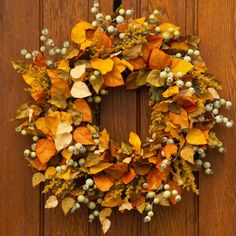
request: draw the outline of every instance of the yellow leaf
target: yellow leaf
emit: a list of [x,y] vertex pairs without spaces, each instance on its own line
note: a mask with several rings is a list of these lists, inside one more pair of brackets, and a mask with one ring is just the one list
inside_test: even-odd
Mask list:
[[22,77],[23,77],[25,82],[29,85],[33,84],[33,83],[35,79],[35,77],[32,77],[31,73],[30,72],[26,72],[28,73],[22,75]]
[[96,174],[108,168],[113,165],[112,163],[102,162],[98,163],[100,164],[90,167],[90,173],[92,174]]
[[165,83],[165,79],[160,77],[160,71],[158,70],[152,70],[147,76],[146,81],[150,84],[156,87],[160,87],[164,85]]
[[189,62],[185,60],[180,59],[176,59],[176,58],[172,60],[172,64],[171,68],[173,73],[174,73],[176,76],[178,72],[182,72],[183,76],[184,75],[190,71],[194,66]]
[[36,153],[38,158],[42,164],[44,164],[48,162],[51,158],[52,157],[55,155],[56,152],[55,143],[48,139],[40,139],[36,144]]
[[92,133],[87,127],[81,126],[79,127],[77,127],[74,132],[73,135],[74,140],[78,143],[80,143],[84,145],[91,145],[95,144],[94,139],[93,141]]
[[39,183],[40,185],[40,183],[45,181],[45,178],[43,174],[39,172],[38,172],[34,174],[32,178],[32,183],[33,187],[37,186]]
[[45,204],[45,208],[55,208],[58,204],[58,202],[57,197],[52,195],[53,196],[50,196],[47,200]]
[[185,41],[181,41],[183,42],[174,42],[171,44],[171,48],[176,49],[181,49],[187,51],[189,48],[188,43]]
[[163,97],[167,98],[179,93],[179,88],[176,86],[173,86],[169,87],[163,94],[162,93]]
[[61,173],[57,173],[57,177],[61,179],[68,180],[70,179],[70,175],[71,169],[67,168],[67,170]]
[[84,64],[80,65],[75,66],[73,69],[71,69],[70,73],[71,77],[75,79],[79,79],[84,74],[86,69],[86,65]]
[[74,26],[71,32],[71,38],[73,42],[81,44],[82,43],[86,41],[86,30],[91,29],[93,29],[92,25],[89,23],[85,21],[80,21],[79,23]]
[[68,72],[70,69],[69,64],[69,60],[63,59],[59,62],[57,69],[58,67],[59,70],[63,70]]
[[99,219],[101,223],[103,232],[105,234],[109,229],[111,225],[111,221],[108,219],[106,218],[109,217],[111,215],[112,211],[112,209],[110,208],[104,208],[104,209],[100,211],[99,215]]
[[100,135],[99,140],[99,150],[103,152],[104,151],[107,149],[108,149],[109,145],[109,135],[106,129],[103,129],[103,130]]
[[73,85],[71,91],[71,95],[75,98],[82,98],[87,97],[92,95],[88,87],[85,82],[79,81],[75,81]]
[[180,155],[183,159],[193,164],[194,164],[194,152],[193,148],[190,147],[190,146],[186,146],[181,150]]
[[51,177],[56,175],[57,171],[56,171],[55,167],[48,167],[45,172],[45,177],[47,178],[51,178]]
[[177,26],[173,24],[169,23],[163,23],[160,25],[159,26],[162,32],[168,31],[169,28],[173,28],[175,30],[179,31],[180,28]]
[[202,145],[207,144],[206,138],[204,134],[201,130],[196,128],[192,128],[187,134],[186,139],[189,144],[196,145]]
[[69,149],[64,149],[61,153],[63,157],[67,160],[70,160],[72,156],[72,154],[67,150]]
[[140,154],[141,152],[141,141],[139,137],[136,133],[132,132],[130,132],[129,141],[129,142],[132,146],[134,151],[135,151],[136,154]]
[[67,214],[69,211],[74,205],[75,204],[75,200],[73,198],[67,197],[63,199],[61,205],[62,203],[62,209],[65,215],[67,215]]
[[104,75],[109,72],[112,71],[114,63],[112,59],[108,58],[109,59],[103,59],[105,60],[98,58],[94,58],[96,59],[92,59],[91,62],[93,68],[98,70],[101,71],[101,74]]

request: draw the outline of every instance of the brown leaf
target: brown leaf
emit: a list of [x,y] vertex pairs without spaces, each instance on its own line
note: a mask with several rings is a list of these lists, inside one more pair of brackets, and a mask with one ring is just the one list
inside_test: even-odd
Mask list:
[[131,168],[130,167],[129,172],[126,173],[121,179],[124,184],[128,184],[129,183],[135,178],[136,174],[133,168]]
[[102,162],[101,162],[98,164],[90,167],[90,169],[89,169],[91,174],[96,174],[108,168],[113,165],[112,163]]
[[115,163],[113,164],[108,168],[104,171],[115,179],[120,179],[128,170],[128,164],[124,163]]
[[75,200],[74,199],[70,197],[67,197],[63,199],[61,203],[62,205],[62,209],[65,215],[67,215],[67,214],[72,207],[74,206],[75,202]]

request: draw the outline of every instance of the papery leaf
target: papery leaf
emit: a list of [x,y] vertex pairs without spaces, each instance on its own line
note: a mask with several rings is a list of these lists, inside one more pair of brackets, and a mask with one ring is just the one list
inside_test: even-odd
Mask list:
[[40,183],[45,181],[45,178],[43,174],[39,172],[38,172],[34,174],[32,178],[32,183],[33,187],[37,186],[39,183],[40,185]]
[[122,211],[129,210],[133,209],[133,207],[130,202],[126,201],[123,203],[122,204],[119,208],[119,211],[124,212]]
[[103,76],[99,76],[98,78],[97,76],[95,80],[91,80],[91,79],[89,80],[91,84],[93,87],[93,88],[98,95],[100,90],[101,89],[103,84],[104,84],[104,78]]
[[125,163],[115,163],[113,164],[108,168],[104,171],[115,179],[120,179],[128,170],[128,165]]
[[64,133],[56,135],[54,140],[55,142],[55,146],[57,151],[59,151],[69,146],[72,141],[73,137],[72,139],[72,134],[68,133]]
[[84,145],[91,145],[95,144],[94,140],[93,139],[91,131],[86,127],[81,126],[77,128],[76,128],[73,134],[73,136],[74,140],[78,143],[80,143]]
[[96,44],[97,48],[102,48],[102,47],[106,48],[110,48],[112,47],[112,43],[110,37],[109,37],[103,32],[99,29],[95,31],[93,35],[93,40]]
[[124,184],[127,184],[131,182],[136,176],[136,174],[133,168],[130,168],[128,172],[124,175],[123,176],[121,179]]
[[186,139],[189,144],[196,145],[202,145],[207,144],[206,138],[202,130],[196,128],[192,128],[187,134]]
[[185,60],[180,59],[176,59],[176,58],[172,60],[172,64],[171,68],[173,73],[174,73],[176,76],[178,72],[182,72],[183,76],[184,75],[192,69],[193,69],[194,66],[189,62]]
[[132,153],[132,147],[130,145],[123,142],[121,144],[121,150],[123,154],[127,155],[131,155]]
[[166,158],[169,159],[170,159],[172,155],[177,153],[178,149],[178,147],[174,144],[167,144],[164,149],[164,153]]
[[112,71],[105,74],[104,77],[104,86],[109,87],[115,87],[119,86],[124,85],[124,83],[123,78],[119,69],[117,65],[114,65],[113,69]]
[[85,42],[86,38],[86,30],[93,29],[92,25],[89,23],[85,21],[80,21],[79,23],[74,26],[71,32],[71,38],[73,42],[81,44],[81,43]]
[[152,50],[149,60],[149,68],[152,69],[162,70],[166,67],[169,67],[171,65],[171,61],[170,56],[164,53],[163,51],[156,48]]
[[63,199],[61,203],[62,205],[62,209],[64,214],[67,215],[67,214],[72,207],[74,206],[75,202],[75,200],[74,199],[70,197],[67,197]]
[[104,75],[109,72],[112,71],[114,63],[112,59],[108,58],[109,59],[103,59],[105,60],[98,58],[96,58],[91,60],[91,64],[93,68],[98,70],[100,71],[102,75]]
[[146,81],[153,86],[158,87],[162,87],[165,83],[165,79],[160,77],[160,71],[158,70],[152,70],[147,76]]
[[58,205],[58,201],[56,196],[52,195],[53,196],[50,196],[47,200],[45,204],[45,208],[54,208]]
[[194,164],[194,152],[193,148],[189,146],[186,146],[181,150],[180,155],[183,159],[193,164]]
[[56,175],[57,172],[55,167],[50,166],[50,167],[47,168],[45,172],[45,177],[47,178],[51,178],[51,177]]
[[179,88],[176,86],[171,86],[162,94],[164,98],[168,98],[179,93]]
[[16,60],[11,62],[13,66],[13,67],[17,73],[25,74],[28,70],[29,68],[29,64],[23,61]]
[[137,44],[139,45],[135,45],[134,47],[127,49],[126,49],[123,51],[123,55],[128,59],[134,59],[141,55],[142,49],[142,44]]
[[57,175],[56,176],[61,179],[68,180],[70,179],[71,169],[69,168],[67,168],[67,170],[63,172],[57,173]]
[[56,151],[55,145],[54,142],[48,139],[40,139],[36,144],[36,153],[38,158],[41,162],[42,164],[46,163],[55,155]]
[[100,173],[95,175],[94,174],[93,179],[98,189],[102,191],[103,192],[109,191],[112,186],[114,185],[114,181],[113,178],[108,175],[104,173]]
[[108,231],[111,225],[111,221],[108,219],[106,218],[110,216],[112,212],[111,208],[104,208],[104,209],[100,211],[99,217],[100,223],[101,221],[102,229],[104,234]]
[[71,68],[70,74],[72,78],[77,79],[81,78],[85,72],[86,66],[85,64],[81,64],[83,65],[79,65],[75,66],[72,70]]
[[88,87],[85,83],[80,81],[75,81],[73,85],[71,91],[71,95],[75,98],[82,98],[87,97],[92,95]]
[[175,124],[176,124],[180,125],[182,129],[188,128],[189,127],[188,116],[187,112],[181,107],[180,110],[180,114],[176,114],[171,112],[169,112],[169,117],[171,121]]
[[110,138],[108,133],[106,129],[102,129],[104,130],[100,133],[99,140],[99,150],[103,152],[104,151],[108,149],[109,145]]
[[160,171],[155,167],[148,173],[148,174],[146,178],[146,181],[148,185],[148,190],[153,190],[158,189],[162,182],[162,179],[163,177]]
[[94,166],[90,167],[90,169],[89,169],[91,174],[96,174],[108,168],[113,165],[112,163],[104,162],[100,162],[100,163]]
[[74,103],[76,105],[76,109],[82,113],[82,121],[84,121],[91,122],[92,120],[92,113],[90,107],[87,102],[83,99],[76,99]]
[[169,28],[173,28],[173,29],[178,31],[180,28],[177,26],[173,24],[169,23],[163,23],[159,25],[160,28],[162,32],[164,32],[168,31]]
[[139,137],[136,133],[132,132],[130,132],[129,138],[129,142],[132,146],[134,151],[135,151],[136,154],[140,154],[141,150],[141,141]]

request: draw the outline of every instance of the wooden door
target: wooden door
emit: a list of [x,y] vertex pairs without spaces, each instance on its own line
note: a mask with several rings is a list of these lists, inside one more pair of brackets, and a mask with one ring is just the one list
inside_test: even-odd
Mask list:
[[[26,47],[30,49],[39,48],[39,33],[43,26],[47,26],[52,36],[58,44],[69,38],[70,29],[81,18],[91,20],[93,15],[89,12],[93,1],[85,0],[0,0],[0,45],[1,49],[0,58],[0,75],[1,101],[0,125],[1,129],[0,206],[0,236],[57,236],[62,235],[75,236],[92,236],[103,235],[98,222],[92,224],[87,221],[88,213],[86,209],[82,209],[78,213],[65,217],[59,207],[53,210],[44,210],[44,198],[40,193],[40,188],[33,189],[31,184],[32,171],[27,166],[22,157],[22,151],[30,142],[14,133],[14,123],[10,121],[14,114],[16,108],[25,101],[28,95],[23,92],[24,84],[11,68],[10,60],[19,58],[20,49]],[[185,193],[182,202],[173,208],[157,207],[155,211],[155,216],[151,223],[143,224],[143,217],[133,212],[122,214],[114,212],[112,216],[112,226],[107,235],[112,236],[155,236],[231,236],[236,235],[235,186],[235,140],[236,125],[230,130],[222,127],[217,130],[220,137],[224,139],[227,152],[222,156],[217,153],[211,153],[209,159],[213,163],[215,175],[207,176],[201,173],[198,177],[200,192],[200,198],[191,193]],[[183,32],[187,34],[198,34],[201,38],[201,52],[208,65],[210,72],[214,73],[222,82],[224,86],[223,94],[225,98],[236,102],[235,82],[236,78],[236,47],[235,14],[236,4],[235,0],[129,0],[123,0],[124,5],[135,10],[136,16],[147,15],[155,8],[161,9],[163,13],[161,20],[175,23],[181,26]],[[101,107],[101,125],[106,127],[115,139],[127,139],[129,131],[137,131],[144,139],[148,129],[149,113],[147,106],[147,93],[144,88],[138,91],[127,92],[123,87],[115,90],[109,90],[109,95],[104,100]],[[111,12],[113,8],[113,0],[99,0],[103,12]],[[236,122],[236,106],[233,102],[233,110],[228,114]]]

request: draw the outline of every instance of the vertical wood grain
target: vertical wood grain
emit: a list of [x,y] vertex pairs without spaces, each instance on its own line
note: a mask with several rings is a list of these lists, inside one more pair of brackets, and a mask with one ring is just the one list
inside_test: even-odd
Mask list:
[[[189,192],[185,192],[183,196],[182,201],[175,206],[169,208],[165,207],[156,207],[155,212],[155,216],[150,224],[143,224],[141,228],[142,233],[144,234],[150,235],[154,232],[158,232],[158,235],[168,236],[177,235],[181,236],[183,235],[190,236],[198,235],[198,222],[197,197],[193,193]],[[181,31],[184,35],[188,30],[188,33],[195,33],[189,30],[194,24],[194,15],[190,15],[194,10],[194,0],[188,1],[182,0],[178,1],[172,0],[162,0],[158,1],[152,0],[154,1],[141,1],[142,15],[148,16],[152,13],[153,9],[157,9],[161,11],[161,14],[159,18],[161,22],[170,22],[176,24],[181,27]],[[148,106],[148,100],[147,89],[141,89],[140,94],[140,133],[144,141],[148,134],[148,130],[150,119],[150,110]]]
[[[236,218],[235,214],[236,210],[235,199],[235,154],[236,126],[230,129],[225,128],[223,125],[216,128],[217,135],[223,140],[226,150],[224,155],[217,153],[210,153],[210,160],[215,175],[211,176],[207,176],[201,173],[199,178],[200,184],[199,213],[199,235],[219,236],[224,235],[230,236],[236,234]],[[235,20],[235,1],[230,0],[226,1],[221,0],[215,1],[211,0],[207,1],[202,0],[198,0],[198,33],[202,39],[201,44],[201,50],[202,56],[208,64],[209,71],[215,74],[218,79],[222,82],[223,88],[221,95],[227,99],[233,101],[233,106],[230,112],[223,112],[236,122],[236,105],[235,107],[236,96],[235,81],[236,67]]]
[[31,145],[30,138],[26,139],[15,133],[15,126],[18,124],[10,120],[15,116],[15,111],[19,105],[27,101],[28,95],[24,91],[25,85],[21,76],[16,74],[11,65],[11,60],[20,59],[24,60],[20,54],[20,49],[25,48],[32,50],[38,47],[39,8],[39,1],[26,0],[20,3],[19,9],[19,1],[14,0],[8,1],[0,1],[0,30],[1,34],[0,53],[0,69],[1,73],[0,86],[1,90],[0,97],[0,105],[1,109],[0,118],[1,142],[1,150],[0,154],[1,164],[0,179],[1,183],[0,194],[0,235],[24,236],[29,235],[38,236],[40,232],[39,188],[33,189],[31,184],[32,170],[28,167],[26,162],[23,157],[23,150]]
[[[88,2],[86,1],[69,0],[65,1],[57,0],[42,0],[42,27],[44,26],[48,28],[50,37],[54,40],[56,45],[62,46],[63,41],[70,40],[70,32],[72,27],[81,19],[88,19]],[[44,209],[44,236],[54,236],[65,235],[72,236],[74,235],[79,236],[88,235],[88,215],[87,208],[82,208],[78,211],[73,214],[69,214],[65,217],[61,209],[60,204],[56,209],[50,210]]]

